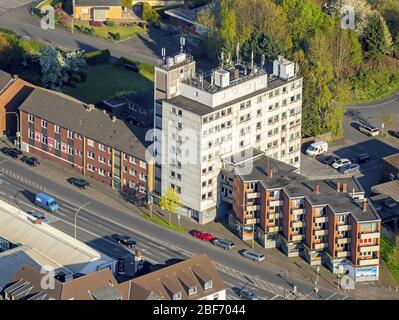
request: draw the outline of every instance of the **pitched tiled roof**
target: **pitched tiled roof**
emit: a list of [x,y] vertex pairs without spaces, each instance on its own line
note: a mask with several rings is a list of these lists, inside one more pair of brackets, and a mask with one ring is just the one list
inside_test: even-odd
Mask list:
[[64,94],[40,88],[36,88],[18,109],[46,120],[91,139],[143,160],[145,160],[145,141],[143,141],[145,134],[144,129],[131,125],[127,125],[123,120],[117,119],[113,122],[110,116],[102,111],[95,109],[87,112],[88,106],[82,102],[75,99]]
[[14,78],[8,73],[2,70],[0,70],[0,95],[4,89],[9,85]]

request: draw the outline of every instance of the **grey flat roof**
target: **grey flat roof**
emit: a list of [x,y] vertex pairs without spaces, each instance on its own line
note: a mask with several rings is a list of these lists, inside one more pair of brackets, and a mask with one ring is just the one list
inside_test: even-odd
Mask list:
[[[350,212],[357,221],[381,220],[373,207],[369,206],[367,210],[363,211],[360,207],[348,194],[336,192],[337,183],[346,183],[348,193],[365,193],[358,180],[354,177],[347,177],[318,180],[313,180],[295,172],[297,168],[262,154],[257,156],[253,159],[246,160],[243,167],[236,167],[235,172],[240,177],[243,182],[259,181],[263,185],[265,189],[283,189],[290,198],[304,197],[314,206],[328,205],[334,213],[345,213]],[[318,184],[320,193],[314,193],[313,188]],[[267,174],[269,170],[273,170],[273,174],[270,178]]]
[[102,111],[95,109],[91,111],[87,111],[87,105],[69,96],[56,92],[40,88],[36,88],[18,109],[51,122],[96,141],[143,160],[145,160],[145,130],[136,126],[126,124],[123,120],[119,119],[113,122],[110,115],[106,114]]
[[123,296],[120,291],[119,291],[115,288],[111,286],[107,286],[107,287],[96,289],[92,291],[90,291],[90,293],[96,301],[97,300],[121,300]]
[[188,98],[181,95],[163,101],[182,109],[196,114],[200,116],[204,116],[208,114],[227,107],[238,103],[242,101],[246,100],[263,93],[267,92],[296,80],[301,79],[301,77],[296,77],[296,78],[285,81],[278,78],[272,78],[268,80],[268,84],[267,88],[261,89],[244,96],[238,98],[226,103],[213,108]]
[[383,160],[390,164],[394,167],[398,168],[399,170],[399,153],[395,154],[394,154],[383,158]]

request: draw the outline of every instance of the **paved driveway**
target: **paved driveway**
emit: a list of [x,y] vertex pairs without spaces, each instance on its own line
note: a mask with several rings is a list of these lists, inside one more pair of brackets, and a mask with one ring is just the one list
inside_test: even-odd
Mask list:
[[25,5],[33,1],[31,0],[0,0],[0,12],[4,12],[7,10],[17,8],[21,6]]

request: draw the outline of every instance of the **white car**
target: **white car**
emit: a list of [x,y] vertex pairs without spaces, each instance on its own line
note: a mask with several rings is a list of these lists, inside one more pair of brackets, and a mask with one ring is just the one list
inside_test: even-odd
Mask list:
[[343,166],[348,164],[352,163],[350,159],[344,158],[340,159],[339,159],[335,161],[332,165],[333,168],[338,169]]
[[379,129],[376,127],[372,125],[368,124],[369,125],[364,124],[359,126],[359,131],[366,134],[366,135],[371,136],[378,136],[379,134]]

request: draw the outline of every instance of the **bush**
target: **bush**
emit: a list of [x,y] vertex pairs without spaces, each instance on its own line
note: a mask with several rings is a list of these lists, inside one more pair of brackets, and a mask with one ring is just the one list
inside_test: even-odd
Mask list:
[[114,27],[115,25],[116,24],[112,21],[105,21],[104,24],[109,27]]
[[116,33],[115,35],[114,33],[114,40],[118,41],[121,40],[121,36],[120,33]]
[[130,58],[125,57],[121,57],[117,63],[117,65],[122,66],[124,66],[136,72],[142,72],[153,73],[154,71],[154,66],[150,64],[143,63]]
[[88,81],[87,80],[87,73],[83,71],[79,71],[78,74],[80,77],[82,82]]
[[84,56],[88,65],[94,65],[108,62],[108,61],[110,57],[110,52],[107,48],[107,50],[100,51],[102,50],[96,50],[85,54],[85,56]]
[[68,86],[73,87],[71,88],[76,88],[77,86],[77,82],[76,81],[72,81],[72,80],[68,82]]
[[95,29],[92,27],[88,29],[88,33],[91,35],[95,35]]
[[82,82],[82,79],[80,75],[76,73],[74,73],[73,75],[72,73],[71,80],[72,81],[78,83]]
[[147,28],[147,23],[141,22],[140,23],[139,21],[138,26],[145,29]]

